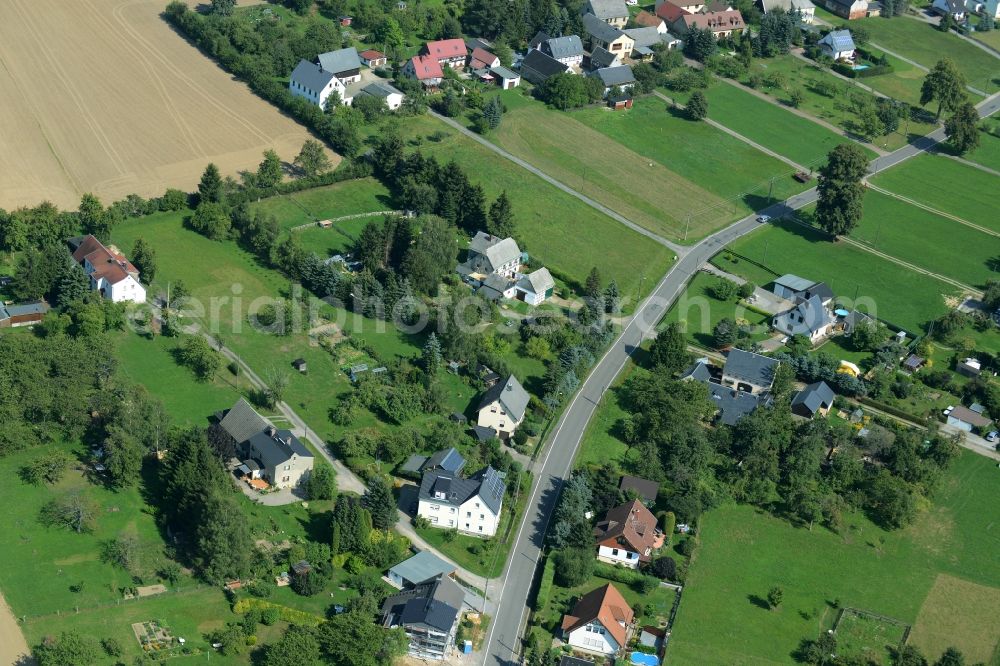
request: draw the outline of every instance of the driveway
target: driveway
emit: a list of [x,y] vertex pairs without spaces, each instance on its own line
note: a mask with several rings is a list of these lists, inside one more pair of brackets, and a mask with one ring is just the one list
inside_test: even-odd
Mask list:
[[30,666],[36,663],[30,656],[30,650],[26,642],[20,627],[13,613],[1,594],[0,596],[0,664],[8,664],[14,666]]

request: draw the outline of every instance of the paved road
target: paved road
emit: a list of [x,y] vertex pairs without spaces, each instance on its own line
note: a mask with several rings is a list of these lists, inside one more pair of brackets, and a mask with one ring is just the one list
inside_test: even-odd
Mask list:
[[[601,358],[565,410],[547,447],[545,456],[536,470],[536,481],[499,587],[498,607],[484,647],[483,664],[490,666],[511,666],[520,662],[522,628],[528,612],[527,602],[542,549],[545,533],[563,481],[569,473],[582,436],[604,393],[644,339],[652,335],[657,323],[699,267],[726,245],[761,226],[751,215],[707,238],[691,248],[667,273],[650,296],[641,303],[633,317],[605,355]],[[879,157],[870,164],[873,173],[896,165],[931,148],[943,138],[943,130],[939,130],[888,155]],[[814,188],[759,212],[776,217],[790,213],[816,201],[817,194]],[[979,104],[980,115],[989,115],[1000,109],[1000,95],[995,95]]]
[[486,139],[479,134],[470,130],[452,119],[431,110],[427,112],[441,121],[495,153],[511,161],[556,187],[633,230],[671,249],[679,256],[686,252],[688,248],[673,242],[648,230],[611,209],[570,187],[522,159],[512,154]]

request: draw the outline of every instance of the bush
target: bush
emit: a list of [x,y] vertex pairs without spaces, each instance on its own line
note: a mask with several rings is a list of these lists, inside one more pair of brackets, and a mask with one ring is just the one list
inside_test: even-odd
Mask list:
[[562,587],[572,587],[582,584],[593,574],[595,562],[591,549],[569,548],[555,553],[556,582]]
[[546,607],[550,598],[555,576],[555,558],[550,556],[546,560],[536,597],[534,608],[536,612],[540,612]]
[[273,626],[280,618],[280,611],[274,607],[270,607],[262,610],[260,619],[262,624],[266,626]]
[[680,550],[682,554],[686,557],[690,557],[694,552],[696,547],[696,543],[695,539],[689,537],[683,541],[680,545]]
[[720,278],[709,288],[710,294],[715,298],[722,301],[727,301],[731,300],[737,295],[739,288],[735,282],[724,278]]
[[662,556],[653,561],[649,568],[649,572],[662,580],[675,580],[677,568],[675,560],[669,556]]
[[106,654],[111,657],[119,657],[122,653],[122,647],[118,640],[112,637],[108,637],[101,641],[101,645]]

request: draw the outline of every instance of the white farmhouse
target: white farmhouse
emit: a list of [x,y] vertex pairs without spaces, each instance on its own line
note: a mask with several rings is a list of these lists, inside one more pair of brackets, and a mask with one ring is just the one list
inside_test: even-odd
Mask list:
[[605,562],[625,566],[631,568],[638,568],[640,564],[649,562],[653,553],[664,544],[664,536],[657,526],[656,518],[640,500],[634,500],[609,510],[604,520],[598,523],[594,531],[598,550],[598,560]]
[[418,495],[418,516],[426,518],[434,528],[455,529],[461,532],[486,537],[495,536],[499,525],[505,488],[505,484],[500,472],[491,467],[487,467],[472,478],[464,479],[452,473],[441,470],[428,471],[423,476]]
[[563,616],[561,627],[564,641],[576,650],[602,655],[614,655],[624,648],[633,629],[634,614],[628,603],[617,589],[609,583],[582,596],[569,614]]
[[555,284],[554,280],[547,268],[543,267],[531,273],[522,275],[517,281],[515,285],[516,298],[532,305],[539,305],[553,295]]
[[80,264],[90,280],[91,291],[97,291],[106,299],[115,302],[125,302],[144,303],[146,299],[146,291],[139,281],[139,272],[115,246],[107,247],[92,235],[69,239],[73,260]]
[[523,422],[530,399],[529,395],[514,375],[510,375],[505,382],[499,382],[492,386],[484,395],[481,401],[478,413],[477,425],[482,428],[494,430],[501,439],[506,439],[512,436],[517,427]]
[[279,430],[258,414],[245,399],[240,398],[232,408],[216,415],[216,424],[212,425],[215,432],[226,435],[231,439],[241,463],[238,469],[248,482],[263,481],[276,488],[293,488],[306,481],[309,477],[314,466],[314,456],[290,430]]
[[293,71],[289,81],[289,89],[292,94],[306,99],[321,108],[325,108],[327,100],[334,91],[338,92],[343,100],[346,88],[343,82],[334,74],[323,69],[320,65],[301,59]]

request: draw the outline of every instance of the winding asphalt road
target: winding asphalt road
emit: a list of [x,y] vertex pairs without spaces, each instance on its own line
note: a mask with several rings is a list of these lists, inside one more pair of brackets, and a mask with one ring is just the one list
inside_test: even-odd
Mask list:
[[[644,339],[654,334],[656,325],[696,271],[726,245],[761,226],[753,214],[710,236],[688,250],[664,277],[650,296],[640,304],[635,314],[583,383],[563,414],[547,447],[545,457],[535,471],[536,479],[508,562],[502,577],[495,585],[499,590],[498,607],[484,648],[483,663],[489,666],[510,666],[520,663],[522,629],[528,613],[528,601],[551,514],[555,506],[563,481],[568,475],[582,437],[604,393]],[[909,145],[872,161],[869,170],[873,174],[896,165],[929,149],[945,138],[940,129]],[[776,218],[816,202],[817,192],[814,188],[758,212]],[[986,117],[1000,109],[1000,93],[983,101],[979,106],[980,115]]]

